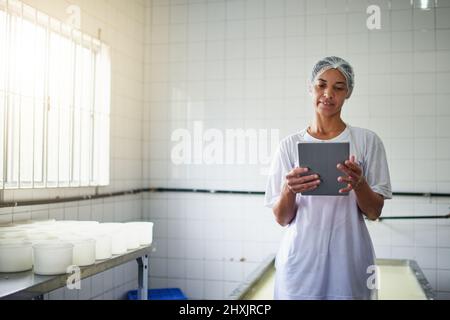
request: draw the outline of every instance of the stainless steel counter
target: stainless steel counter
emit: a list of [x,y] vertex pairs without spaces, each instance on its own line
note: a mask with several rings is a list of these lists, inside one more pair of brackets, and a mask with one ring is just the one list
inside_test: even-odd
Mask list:
[[[52,276],[35,275],[31,269],[30,271],[15,273],[0,273],[0,299],[42,299],[44,294],[62,287],[66,287],[67,281],[71,274],[67,274]],[[143,300],[147,300],[148,281],[148,258],[151,246],[143,246],[135,250],[131,250],[124,254],[113,256],[112,258],[98,261],[93,265],[85,267],[80,267],[80,280],[89,277],[133,260],[136,260],[138,264],[138,279],[139,283],[138,294],[138,299]]]

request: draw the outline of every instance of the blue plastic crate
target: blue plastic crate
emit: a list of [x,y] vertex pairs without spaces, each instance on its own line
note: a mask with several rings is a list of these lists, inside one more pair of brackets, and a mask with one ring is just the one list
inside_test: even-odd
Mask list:
[[[148,292],[148,300],[187,300],[187,298],[179,288],[163,288],[161,289],[149,289]],[[137,290],[133,290],[128,292],[128,300],[137,300]]]

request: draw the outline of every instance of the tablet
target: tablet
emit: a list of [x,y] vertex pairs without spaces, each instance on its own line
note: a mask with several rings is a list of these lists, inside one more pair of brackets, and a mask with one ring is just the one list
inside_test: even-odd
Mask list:
[[308,167],[310,170],[306,173],[301,175],[306,175],[319,174],[322,183],[314,190],[301,193],[304,195],[344,196],[349,194],[347,193],[339,193],[339,190],[347,186],[347,183],[338,182],[337,177],[346,175],[343,172],[337,169],[337,163],[343,163],[349,159],[349,154],[350,146],[348,142],[340,143],[307,143],[299,142],[298,147],[299,163],[300,167]]

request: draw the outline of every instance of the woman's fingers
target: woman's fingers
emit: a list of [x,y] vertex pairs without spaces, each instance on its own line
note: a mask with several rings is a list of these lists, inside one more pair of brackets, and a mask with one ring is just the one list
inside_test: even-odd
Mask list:
[[303,192],[309,190],[313,187],[317,187],[320,183],[320,180],[319,180],[313,176],[307,176],[309,177],[300,178],[298,178],[303,180],[300,183],[297,178],[296,181],[295,182],[288,180],[287,184],[290,189],[296,192]]
[[316,180],[317,181],[302,184],[291,186],[290,187],[291,190],[297,193],[309,191],[314,189],[317,188],[320,183],[320,181]]
[[338,164],[337,167],[338,170],[342,172],[348,176],[354,176],[356,173],[349,169],[346,165],[342,164]]
[[343,182],[347,183],[347,184],[356,182],[353,178],[348,176],[344,177],[343,176],[339,176],[337,180],[339,181],[337,182]]
[[355,171],[357,173],[361,173],[362,171],[358,164],[355,162],[354,162],[347,160],[346,162],[345,160],[345,165],[351,170]]
[[356,181],[359,177],[359,174],[348,167],[347,165],[343,164],[338,164],[337,166],[338,170],[339,170],[347,175],[352,177],[356,179]]
[[286,179],[292,178],[296,178],[300,176],[300,175],[305,173],[309,171],[309,169],[307,168],[306,168],[299,167],[295,168],[286,175]]
[[310,170],[306,168],[299,167],[294,169],[286,175],[286,179],[287,185],[292,192],[298,193],[307,191],[315,189],[320,183],[320,179],[319,175],[315,174],[301,176]]
[[347,187],[340,190],[341,193],[349,192],[353,189],[353,185],[355,184],[357,185],[361,178],[362,172],[362,170],[356,162],[356,157],[353,155],[351,155],[349,160],[347,160],[342,164],[338,164],[337,167],[338,169],[347,175],[348,176],[342,177],[338,177],[338,181],[347,183]]
[[295,178],[291,178],[287,179],[289,184],[293,185],[297,184],[301,184],[306,183],[311,181],[316,180],[320,178],[318,175],[314,174],[315,175],[311,175]]
[[351,184],[347,184],[347,187],[345,188],[340,189],[339,192],[340,193],[346,193],[350,192],[353,188]]
[[344,163],[348,168],[352,170],[358,172],[356,173],[361,173],[362,171],[362,170],[356,161],[356,157],[355,155],[351,155],[349,160],[346,160]]

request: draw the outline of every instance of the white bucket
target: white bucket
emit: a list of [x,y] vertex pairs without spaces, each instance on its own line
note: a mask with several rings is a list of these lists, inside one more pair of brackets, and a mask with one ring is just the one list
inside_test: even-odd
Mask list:
[[104,223],[100,225],[99,229],[110,235],[111,239],[111,251],[113,255],[123,254],[127,252],[128,244],[127,236],[128,234],[122,223]]
[[0,272],[10,273],[11,272],[21,272],[32,269],[32,243],[23,239],[0,239]]
[[110,235],[106,234],[96,234],[98,235],[94,235],[94,237],[96,241],[96,260],[102,260],[111,258],[112,254],[112,248],[111,243],[112,245],[112,239]]
[[98,227],[90,227],[85,230],[74,233],[79,236],[95,239],[96,244],[95,245],[95,260],[103,260],[111,258],[112,254],[111,249],[111,238],[110,234]]
[[41,275],[55,275],[67,273],[67,268],[73,264],[73,250],[74,246],[72,243],[59,241],[41,241],[33,244],[34,273]]
[[140,245],[151,245],[153,238],[153,225],[155,225],[151,222],[128,222],[127,225],[131,225],[137,228],[139,235],[139,239]]
[[96,259],[96,242],[94,239],[75,236],[66,236],[59,238],[63,241],[68,242],[73,244],[73,265],[80,266],[88,266],[94,264]]

